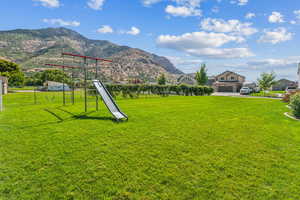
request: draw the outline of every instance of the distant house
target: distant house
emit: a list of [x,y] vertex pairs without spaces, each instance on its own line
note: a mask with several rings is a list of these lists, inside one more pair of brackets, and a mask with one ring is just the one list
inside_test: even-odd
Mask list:
[[243,87],[247,87],[253,89],[257,88],[258,87],[256,83],[254,82],[245,82],[243,85]]
[[208,85],[209,86],[213,86],[213,85],[216,81],[216,77],[214,76],[208,76],[207,86]]
[[182,74],[184,75],[180,75],[177,79],[177,84],[184,84],[193,85],[197,84],[197,82],[193,76],[193,74]]
[[0,80],[2,81],[2,94],[7,94],[8,92],[8,78],[3,76],[0,76]]
[[50,81],[46,81],[44,84],[45,89],[49,91],[63,91],[63,88],[65,91],[69,91],[71,90],[69,86],[66,84],[65,84],[58,82]]
[[288,80],[286,79],[281,79],[274,85],[273,85],[271,89],[273,90],[271,91],[283,91],[288,87],[297,87],[297,82]]
[[226,71],[222,73],[215,77],[215,82],[213,83],[213,87],[216,92],[239,92],[239,91],[242,87],[245,81],[245,77],[234,72],[230,71]]

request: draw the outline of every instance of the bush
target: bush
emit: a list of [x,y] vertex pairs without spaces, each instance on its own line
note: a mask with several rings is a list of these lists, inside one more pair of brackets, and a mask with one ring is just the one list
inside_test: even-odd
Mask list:
[[111,94],[111,95],[115,97],[120,95],[124,97],[125,98],[129,97],[132,98],[138,98],[140,94],[157,95],[164,96],[175,95],[194,96],[198,96],[209,95],[213,93],[213,88],[205,86],[197,86],[183,85],[185,84],[179,85],[149,85],[143,84],[139,85],[127,84],[128,85],[120,84],[107,84],[109,85],[105,85]]
[[291,98],[291,96],[295,95],[296,93],[300,93],[298,92],[291,92],[284,94],[284,95],[282,99],[283,102],[289,103]]
[[292,110],[293,115],[297,118],[300,118],[300,93],[298,93],[293,95],[292,95],[290,99],[290,106]]

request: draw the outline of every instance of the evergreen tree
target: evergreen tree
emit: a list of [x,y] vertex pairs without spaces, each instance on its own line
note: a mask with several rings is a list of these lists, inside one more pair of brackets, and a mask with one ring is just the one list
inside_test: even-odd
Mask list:
[[158,77],[158,84],[161,85],[166,85],[166,81],[167,81],[165,76],[166,75],[162,74]]
[[202,64],[199,71],[196,72],[196,74],[195,78],[198,84],[199,85],[203,85],[207,84],[208,79],[206,65],[204,64]]

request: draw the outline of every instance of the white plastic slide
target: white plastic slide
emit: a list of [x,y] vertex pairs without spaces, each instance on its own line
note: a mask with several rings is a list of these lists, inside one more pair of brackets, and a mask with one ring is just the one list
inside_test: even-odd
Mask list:
[[125,119],[129,120],[128,119],[127,115],[122,112],[119,108],[115,102],[113,98],[102,82],[98,80],[93,80],[93,83],[96,88],[98,92],[101,96],[106,106],[112,114],[117,120]]

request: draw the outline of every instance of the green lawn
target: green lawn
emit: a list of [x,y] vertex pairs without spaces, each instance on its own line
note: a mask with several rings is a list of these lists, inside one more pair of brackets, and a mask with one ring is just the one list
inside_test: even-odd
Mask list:
[[37,88],[33,86],[26,86],[24,87],[11,87],[7,89],[10,91],[14,91],[23,90],[21,91],[26,90],[33,90]]
[[118,104],[129,117],[129,121],[124,123],[116,123],[112,121],[108,112],[101,103],[101,112],[92,112],[94,106],[90,103],[88,115],[83,113],[83,105],[80,101],[74,106],[61,107],[59,94],[38,93],[38,105],[32,105],[33,95],[17,93],[5,96],[5,111],[0,114],[0,199],[112,199],[116,200],[137,199],[151,200],[162,199],[178,200],[205,199],[300,199],[300,123],[287,118],[282,113],[289,111],[280,100],[226,97],[157,97],[134,99],[118,99]]

